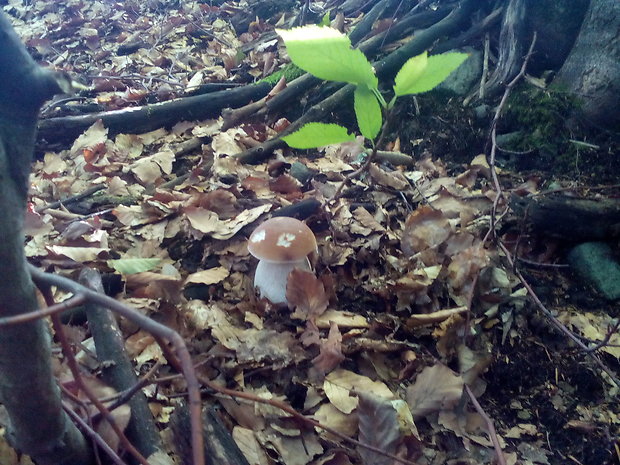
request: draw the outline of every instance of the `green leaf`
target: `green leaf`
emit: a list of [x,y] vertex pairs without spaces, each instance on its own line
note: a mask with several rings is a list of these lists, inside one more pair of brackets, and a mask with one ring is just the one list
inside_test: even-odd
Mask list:
[[298,130],[281,138],[291,147],[301,149],[307,149],[354,140],[354,135],[348,133],[347,128],[334,124],[328,124],[315,122],[306,124]]
[[354,97],[354,108],[359,128],[363,136],[373,141],[377,136],[382,124],[382,114],[380,105],[374,93],[364,86],[359,86],[355,88]]
[[122,274],[128,275],[147,271],[151,270],[159,265],[162,259],[157,258],[125,258],[127,259],[109,260],[106,263],[113,269]]
[[283,39],[287,48],[288,55],[297,66],[319,78],[325,80],[344,82],[360,85],[365,85],[370,88],[377,88],[378,82],[371,64],[360,50],[351,48],[351,44],[349,38],[333,28],[311,25],[288,30],[275,30]]
[[396,96],[406,95],[409,88],[414,85],[426,68],[428,59],[426,51],[419,55],[411,58],[410,58],[400,69],[395,78],[394,92]]
[[319,26],[325,27],[329,27],[330,25],[330,11],[328,10],[321,19],[320,23],[319,21]]
[[446,79],[468,56],[467,54],[458,52],[448,52],[442,54],[430,56],[427,59],[426,65],[421,73],[415,64],[409,65],[410,62],[419,58],[420,56],[412,58],[405,63],[397,75],[394,88],[395,95],[400,96],[411,94],[416,94],[430,91]]

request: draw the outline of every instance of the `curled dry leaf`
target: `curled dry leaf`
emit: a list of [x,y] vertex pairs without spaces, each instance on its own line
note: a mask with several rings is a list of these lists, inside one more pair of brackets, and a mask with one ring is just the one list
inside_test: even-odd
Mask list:
[[448,283],[450,287],[451,296],[459,305],[463,305],[467,304],[470,298],[472,287],[476,281],[479,271],[489,263],[489,252],[480,245],[475,245],[464,250],[452,257],[452,260],[448,267]]
[[190,274],[186,279],[185,284],[189,284],[193,283],[210,285],[215,284],[220,282],[230,275],[230,271],[225,268],[220,266]]
[[325,403],[320,406],[312,417],[323,425],[333,428],[340,432],[349,436],[355,436],[358,431],[358,423],[356,413],[346,414],[343,413],[330,403]]
[[410,328],[435,324],[443,321],[455,314],[461,314],[467,312],[468,308],[463,306],[451,309],[446,309],[424,314],[413,314],[407,319],[406,326]]
[[256,220],[264,213],[270,209],[271,205],[268,204],[246,210],[242,212],[234,218],[226,220],[220,220],[217,214],[211,211],[197,207],[189,207],[185,209],[185,214],[192,227],[204,234],[208,234],[215,239],[222,240],[229,239],[237,233],[240,229]]

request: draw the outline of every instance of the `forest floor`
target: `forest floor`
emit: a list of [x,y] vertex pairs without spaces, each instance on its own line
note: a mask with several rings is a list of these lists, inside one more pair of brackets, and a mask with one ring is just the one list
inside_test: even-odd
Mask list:
[[[84,265],[101,271],[108,293],[183,335],[200,373],[218,384],[281,402],[340,433],[417,464],[494,464],[499,446],[507,464],[597,465],[618,463],[620,413],[617,386],[620,336],[612,334],[605,346],[587,353],[556,327],[545,312],[588,347],[605,338],[619,316],[617,304],[605,300],[573,273],[564,256],[573,243],[531,231],[508,206],[509,197],[544,196],[549,191],[617,198],[620,170],[610,154],[618,147],[605,135],[591,137],[591,147],[569,143],[569,136],[550,124],[556,144],[520,155],[508,154],[494,166],[502,190],[499,195],[485,153],[491,119],[477,116],[456,97],[425,95],[402,104],[385,149],[414,155],[407,165],[377,164],[332,200],[345,174],[354,170],[363,160],[359,142],[306,151],[278,150],[268,162],[248,166],[233,156],[276,135],[307,103],[294,104],[287,115],[250,118],[224,131],[222,118],[185,122],[144,134],[112,133],[99,120],[63,150],[42,149],[33,166],[26,249],[30,261],[47,270],[75,278]],[[44,109],[44,119],[91,107],[101,111],[117,110],[188,95],[200,85],[213,82],[251,83],[283,64],[281,44],[258,41],[278,18],[253,18],[247,32],[237,35],[226,21],[240,10],[184,1],[181,10],[160,2],[31,2],[26,6],[9,1],[7,9],[19,34],[38,61],[61,69],[92,86],[92,91],[68,105],[59,102]],[[205,394],[205,403],[218,406],[220,417],[251,464],[315,465],[390,464],[398,462],[296,420],[270,406]],[[298,212],[316,235],[319,251],[313,259],[317,280],[293,279],[289,283],[293,309],[276,308],[255,295],[251,281],[256,262],[247,252],[247,237],[270,213],[306,200],[309,209]],[[186,389],[150,334],[121,319],[127,347],[139,375],[150,372],[151,382],[144,389],[174,464],[184,455],[168,423]],[[528,130],[523,112],[560,104],[545,91],[525,81],[516,89],[500,127],[501,131]],[[92,337],[79,315],[65,327],[89,373],[99,373],[101,366],[91,359]],[[0,440],[0,464],[26,463]],[[50,208],[51,203],[76,196],[95,186],[103,189],[88,197]],[[66,382],[70,375],[58,354],[58,376]],[[131,54],[118,54],[120,46],[130,46]],[[256,41],[243,56],[237,50]]]

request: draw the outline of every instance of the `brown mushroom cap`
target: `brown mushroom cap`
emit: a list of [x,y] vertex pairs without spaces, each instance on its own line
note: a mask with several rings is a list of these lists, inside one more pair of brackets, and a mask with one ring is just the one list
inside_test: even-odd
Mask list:
[[259,259],[274,262],[292,262],[301,260],[317,248],[316,240],[314,234],[308,226],[302,222],[296,219],[288,217],[274,217],[264,222],[253,231],[248,242],[248,250],[250,254]]

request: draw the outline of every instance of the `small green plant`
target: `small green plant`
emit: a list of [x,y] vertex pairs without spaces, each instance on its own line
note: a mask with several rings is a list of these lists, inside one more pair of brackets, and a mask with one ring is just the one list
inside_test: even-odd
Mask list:
[[[373,146],[373,153],[367,162],[376,154],[376,144],[378,136],[386,126],[396,99],[402,96],[427,92],[442,82],[467,58],[468,54],[451,52],[430,56],[425,52],[408,60],[396,75],[393,90],[394,95],[388,104],[378,89],[378,80],[371,64],[360,50],[351,48],[350,38],[331,28],[313,25],[286,30],[276,30],[286,45],[289,56],[294,64],[303,70],[323,80],[343,82],[355,85],[354,96],[354,109],[359,129],[363,136],[369,140]],[[313,148],[353,140],[354,136],[346,128],[339,125],[314,122],[305,125],[298,130],[282,138],[290,147],[302,149]]]

